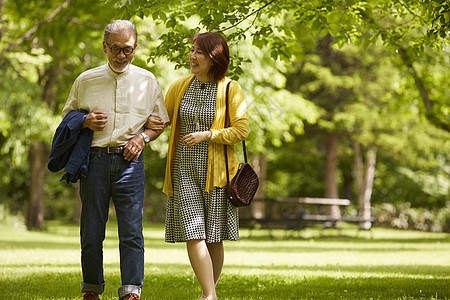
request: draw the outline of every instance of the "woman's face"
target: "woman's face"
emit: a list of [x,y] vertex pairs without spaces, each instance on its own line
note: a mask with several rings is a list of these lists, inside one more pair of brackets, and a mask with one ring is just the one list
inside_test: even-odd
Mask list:
[[197,76],[197,79],[203,82],[210,81],[209,75],[209,71],[213,63],[211,59],[206,52],[205,52],[198,47],[197,43],[194,43],[189,54],[190,66],[192,73]]

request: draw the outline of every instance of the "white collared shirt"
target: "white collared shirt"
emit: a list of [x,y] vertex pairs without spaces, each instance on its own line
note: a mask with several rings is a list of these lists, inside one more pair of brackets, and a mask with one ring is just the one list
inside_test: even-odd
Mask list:
[[100,110],[106,113],[108,117],[108,121],[104,131],[95,131],[91,147],[121,146],[125,145],[128,140],[143,131],[143,126],[150,115],[162,118],[164,122],[169,122],[160,85],[153,74],[146,70],[133,65],[130,65],[126,71],[120,74],[113,73],[108,64],[105,65],[86,71],[79,75],[75,81],[70,92],[68,99],[62,113],[63,117],[71,110],[83,111],[89,113],[95,110]]

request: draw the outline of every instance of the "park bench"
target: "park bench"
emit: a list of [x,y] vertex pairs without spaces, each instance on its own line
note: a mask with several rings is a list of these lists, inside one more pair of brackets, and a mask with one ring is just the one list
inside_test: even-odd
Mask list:
[[[275,229],[298,230],[317,225],[322,225],[323,228],[334,228],[340,230],[339,226],[340,222],[345,222],[360,223],[368,221],[374,223],[374,218],[367,219],[359,216],[350,216],[346,215],[346,207],[350,205],[350,200],[346,199],[326,198],[298,197],[289,197],[287,198],[261,199],[255,199],[251,206],[241,209],[240,214],[240,226],[252,229],[259,227],[266,228],[270,230]],[[339,206],[341,215],[337,217],[329,215],[327,208],[331,206]],[[260,216],[256,216],[254,211],[255,206],[263,204],[264,204],[264,213]]]

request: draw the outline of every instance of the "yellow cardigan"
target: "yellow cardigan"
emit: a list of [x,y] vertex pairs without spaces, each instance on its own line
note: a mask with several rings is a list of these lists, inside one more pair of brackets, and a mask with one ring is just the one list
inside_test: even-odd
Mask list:
[[[208,150],[208,170],[205,191],[210,191],[217,187],[223,187],[227,183],[224,150],[224,144],[228,145],[227,151],[230,176],[230,180],[236,174],[238,166],[238,162],[233,145],[246,139],[249,132],[249,125],[246,105],[243,92],[238,82],[229,80],[229,78],[224,78],[218,81],[217,89],[215,117],[211,127],[213,138],[209,141]],[[179,138],[180,128],[180,122],[178,116],[179,108],[181,100],[185,92],[194,78],[194,74],[186,77],[179,79],[170,86],[165,98],[165,103],[170,119],[171,129],[166,167],[165,179],[163,191],[167,196],[173,196],[172,177],[172,171],[173,159]],[[229,91],[229,119],[232,127],[224,128],[226,105],[225,107],[226,89],[226,84],[231,81]]]

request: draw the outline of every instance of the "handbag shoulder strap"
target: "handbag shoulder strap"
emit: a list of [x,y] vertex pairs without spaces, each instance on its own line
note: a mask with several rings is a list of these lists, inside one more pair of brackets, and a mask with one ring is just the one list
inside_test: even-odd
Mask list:
[[[229,100],[228,102],[229,96],[228,98],[229,92],[229,86],[231,82],[231,81],[227,83],[226,92],[226,100],[225,98],[226,105],[225,124],[224,128],[228,127],[230,125],[229,114]],[[226,167],[227,183],[229,183],[230,182],[229,175],[228,163],[227,146],[228,145],[224,144],[224,148],[225,160]],[[243,147],[244,159],[245,163],[247,163],[247,155],[246,151],[245,140],[243,140],[242,143]]]

